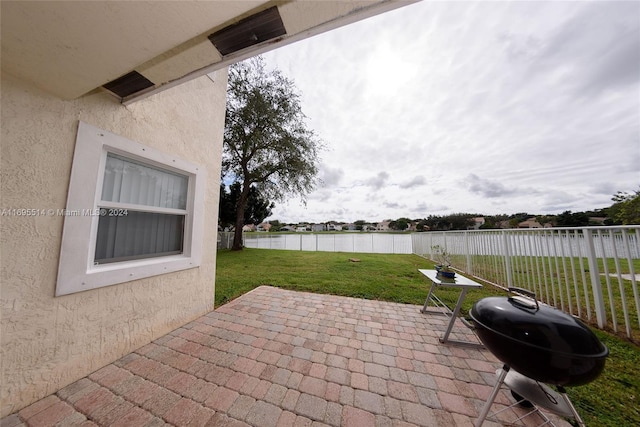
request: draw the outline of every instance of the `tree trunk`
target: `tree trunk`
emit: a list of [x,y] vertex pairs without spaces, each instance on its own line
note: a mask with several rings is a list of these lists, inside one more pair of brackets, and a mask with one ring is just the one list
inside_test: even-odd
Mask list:
[[235,228],[233,245],[231,250],[242,250],[243,248],[242,241],[244,221],[244,215],[248,198],[249,191],[249,187],[243,184],[243,188],[237,203],[237,212]]

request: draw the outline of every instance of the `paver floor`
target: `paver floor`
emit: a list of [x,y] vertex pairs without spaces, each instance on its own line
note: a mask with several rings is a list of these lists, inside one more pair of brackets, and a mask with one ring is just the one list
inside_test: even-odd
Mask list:
[[[63,426],[238,426],[276,427],[285,426],[390,426],[472,426],[496,381],[496,371],[501,365],[488,350],[439,343],[449,319],[439,314],[420,314],[420,306],[290,291],[263,286],[170,333],[80,380],[2,420],[1,427],[58,425]],[[478,343],[472,331],[457,320],[450,338]],[[513,402],[507,390],[502,390],[491,409],[498,410]],[[512,420],[521,409],[506,410],[499,419]],[[484,426],[503,425],[486,421]],[[561,420],[556,425],[569,425]]]

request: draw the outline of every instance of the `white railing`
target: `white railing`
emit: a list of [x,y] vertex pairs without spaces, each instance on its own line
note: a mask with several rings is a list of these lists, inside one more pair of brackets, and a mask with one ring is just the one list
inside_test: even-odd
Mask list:
[[620,227],[597,227],[575,228],[489,230],[418,233],[412,235],[414,253],[430,259],[434,259],[434,247],[439,246],[451,254],[454,267],[465,273],[502,287],[519,287],[535,292],[539,300],[572,314],[597,324],[600,329],[608,327],[617,332],[624,332],[628,338],[640,333],[640,296],[638,288],[640,274],[640,226]]
[[[539,300],[605,328],[624,333],[629,337],[640,339],[640,293],[638,289],[640,273],[640,226],[488,230],[479,230],[396,234],[388,233],[298,233],[294,234],[244,233],[244,246],[253,248],[360,253],[376,253],[415,254],[434,260],[434,246],[440,246],[452,255],[453,266],[462,272],[503,288],[518,287],[535,292]],[[230,240],[222,236],[221,241]]]

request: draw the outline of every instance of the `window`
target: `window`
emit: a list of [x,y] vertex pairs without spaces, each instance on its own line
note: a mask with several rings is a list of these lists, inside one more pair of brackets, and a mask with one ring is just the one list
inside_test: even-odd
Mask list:
[[62,295],[200,266],[201,257],[204,189],[205,173],[203,168],[119,136],[80,122],[77,139],[66,210],[58,213],[65,216],[56,294]]
[[188,176],[179,174],[142,164],[111,153],[107,153],[99,211],[95,256],[95,264],[121,261],[131,259],[182,253],[188,182]]

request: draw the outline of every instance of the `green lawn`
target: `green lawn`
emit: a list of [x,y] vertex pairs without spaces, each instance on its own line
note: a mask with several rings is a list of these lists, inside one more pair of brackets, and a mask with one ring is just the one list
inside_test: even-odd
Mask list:
[[[217,307],[261,285],[269,285],[287,289],[422,305],[428,290],[428,280],[416,270],[420,268],[432,268],[433,263],[415,255],[358,254],[251,249],[235,252],[226,250],[218,251],[215,302]],[[600,331],[595,332],[610,350],[603,374],[596,380],[586,385],[567,389],[572,401],[588,426],[607,426],[616,427],[640,425],[640,377],[637,373],[640,365],[640,348],[632,343]],[[469,292],[462,309],[466,314],[475,301],[487,296],[504,295],[504,291],[488,285],[479,290],[473,290]],[[437,295],[452,307],[459,292],[442,288]],[[357,258],[361,262],[350,262],[348,258]]]

